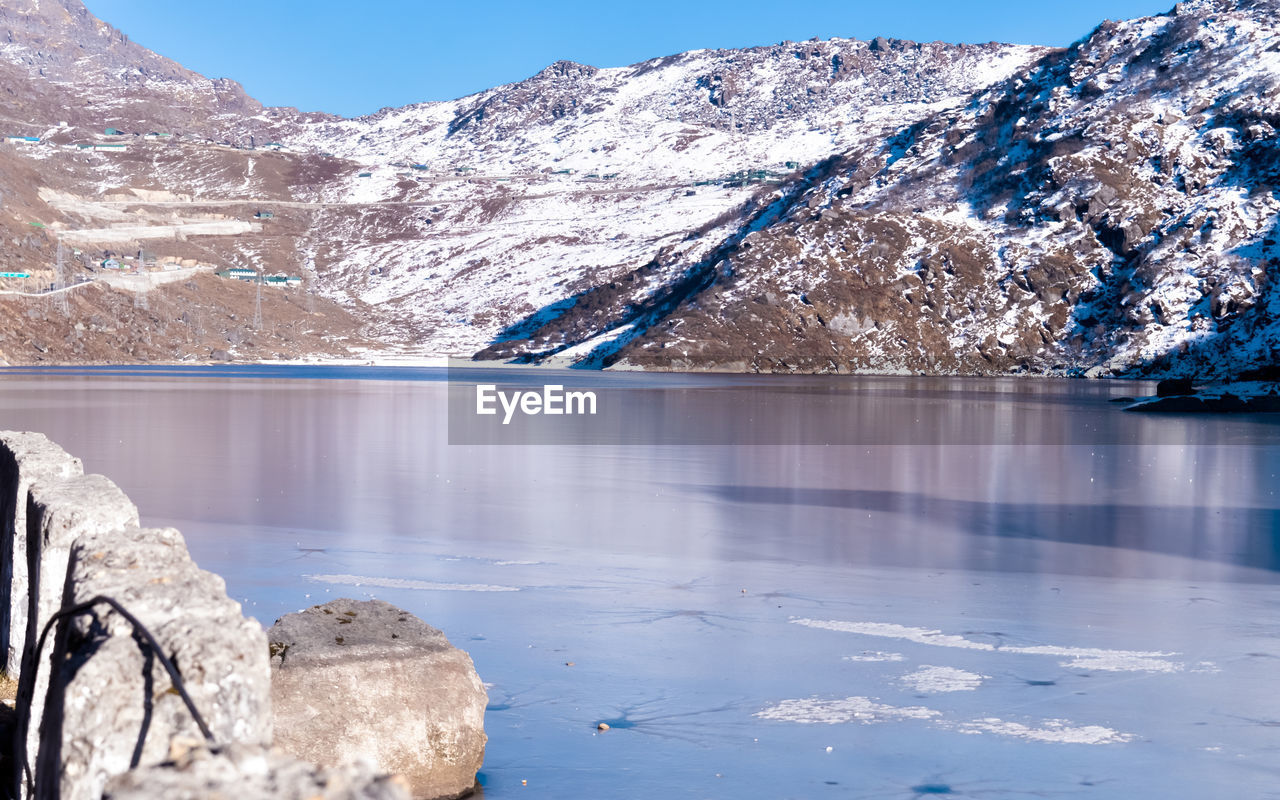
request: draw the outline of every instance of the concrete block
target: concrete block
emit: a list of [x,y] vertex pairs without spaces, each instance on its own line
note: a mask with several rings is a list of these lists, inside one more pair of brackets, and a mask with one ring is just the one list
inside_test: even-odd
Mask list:
[[471,791],[483,759],[486,740],[482,722],[488,696],[468,654],[452,646],[442,632],[386,602],[341,599],[281,618],[268,632],[271,649],[272,695],[277,746],[291,755],[325,766],[338,766],[364,759],[380,770],[404,776],[417,798],[454,798]]

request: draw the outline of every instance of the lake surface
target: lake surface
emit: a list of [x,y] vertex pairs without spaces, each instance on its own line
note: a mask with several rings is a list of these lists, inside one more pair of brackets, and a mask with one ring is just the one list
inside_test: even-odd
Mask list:
[[615,412],[608,435],[559,433],[561,444],[450,444],[446,370],[282,367],[184,369],[0,370],[0,428],[40,430],[123,487],[149,524],[178,526],[200,566],[220,573],[249,613],[268,625],[280,615],[337,596],[380,597],[418,614],[471,654],[490,692],[488,759],[481,776],[487,797],[906,798],[934,795],[965,797],[1275,797],[1280,769],[1280,417],[1140,416],[1122,413],[1111,397],[1146,393],[1150,384],[1035,380],[633,375],[503,371],[498,379],[521,385],[590,386]]

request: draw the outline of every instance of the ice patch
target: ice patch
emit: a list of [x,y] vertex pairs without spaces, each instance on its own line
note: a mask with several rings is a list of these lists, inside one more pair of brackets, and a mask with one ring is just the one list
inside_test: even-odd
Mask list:
[[833,700],[823,700],[814,698],[784,700],[776,705],[755,713],[757,718],[794,722],[804,724],[836,724],[854,722],[866,724],[908,719],[926,720],[941,717],[941,712],[924,707],[899,707],[877,703],[866,697],[851,697]]
[[1121,733],[1107,727],[1094,725],[1074,726],[1068,721],[1059,719],[1044,720],[1038,728],[1019,723],[1005,721],[998,718],[987,718],[955,725],[953,729],[966,734],[978,734],[989,733],[1042,742],[1098,745],[1131,742],[1135,737],[1131,734]]
[[923,693],[938,693],[976,690],[988,676],[950,667],[925,665],[915,672],[903,676],[900,681],[916,691]]
[[935,630],[904,626],[890,623],[854,622],[797,618],[792,623],[820,629],[905,640],[923,645],[1027,655],[1042,655],[1065,657],[1062,666],[1100,671],[1162,672],[1168,673],[1182,671],[1184,664],[1168,660],[1177,653],[1152,651],[1132,651],[1045,645],[1023,646],[998,646]]
[[1044,743],[1101,745],[1126,743],[1137,738],[1132,734],[1122,733],[1103,726],[1091,725],[1078,726],[1065,719],[1049,719],[1038,722],[1034,726],[993,717],[964,722],[953,722],[942,719],[942,712],[922,706],[901,707],[878,703],[869,698],[856,696],[841,699],[825,700],[816,697],[786,700],[753,714],[757,718],[805,724],[837,724],[858,723],[866,725],[907,720],[929,721],[934,727],[970,735],[993,734]]
[[386,578],[339,574],[330,575],[309,575],[303,576],[312,581],[361,587],[365,586],[379,588],[448,591],[491,592],[508,592],[519,591],[518,587],[484,584],[461,584],[432,582],[412,579]]
[[[1160,658],[1154,658],[1142,653],[1129,653],[1109,651],[1098,651],[1094,654],[1086,653],[1078,655],[1067,661],[1060,662],[1063,667],[1100,671],[1164,672],[1168,673],[1182,671],[1183,665]],[[1054,653],[1061,655],[1069,655],[1066,653]],[[1158,656],[1166,654],[1154,654]]]
[[803,618],[791,619],[792,623],[815,628],[880,637],[900,639],[917,643],[947,647],[990,651],[996,649],[992,644],[965,639],[963,636],[944,634],[940,631],[921,628],[913,628],[891,623],[857,622],[848,622],[836,620],[818,620]]
[[867,650],[857,655],[845,656],[843,660],[855,662],[899,662],[904,660],[904,656],[899,653]]

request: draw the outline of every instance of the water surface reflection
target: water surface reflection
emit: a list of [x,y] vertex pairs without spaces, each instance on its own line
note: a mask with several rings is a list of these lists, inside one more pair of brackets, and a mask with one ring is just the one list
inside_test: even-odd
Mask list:
[[[0,427],[42,430],[130,493],[147,523],[178,526],[201,565],[223,574],[249,612],[265,620],[328,597],[377,595],[416,612],[471,652],[491,689],[486,796],[558,797],[587,793],[618,797],[913,797],[943,786],[956,796],[1261,797],[1275,785],[1280,744],[1278,536],[1280,450],[1273,419],[1125,416],[1108,399],[1135,391],[1129,384],[711,376],[587,376],[636,411],[614,445],[449,446],[443,373],[240,368],[229,371],[0,372]],[[755,441],[747,446],[674,444],[672,432],[704,441]],[[921,432],[955,431],[951,445],[920,444]],[[987,434],[1004,430],[1040,444],[994,443]]]

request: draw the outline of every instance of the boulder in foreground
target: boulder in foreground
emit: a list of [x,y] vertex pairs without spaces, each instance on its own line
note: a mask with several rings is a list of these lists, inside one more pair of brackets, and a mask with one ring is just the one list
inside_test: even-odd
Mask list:
[[281,618],[269,631],[276,745],[290,755],[331,768],[365,760],[381,771],[403,775],[416,798],[456,798],[471,792],[483,760],[486,737],[482,724],[487,695],[468,654],[452,646],[442,632],[386,602],[341,599]]

